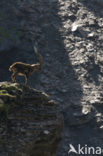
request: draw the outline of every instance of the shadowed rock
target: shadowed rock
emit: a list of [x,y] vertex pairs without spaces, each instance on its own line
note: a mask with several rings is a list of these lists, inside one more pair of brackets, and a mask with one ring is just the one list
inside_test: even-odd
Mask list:
[[15,83],[16,84],[5,82],[1,82],[3,83],[0,83],[0,132],[0,156],[8,156],[6,155],[15,156],[56,156],[56,152],[61,138],[61,133],[63,126],[63,118],[59,111],[59,110],[54,101],[50,100],[49,96],[43,92],[42,92],[38,90]]

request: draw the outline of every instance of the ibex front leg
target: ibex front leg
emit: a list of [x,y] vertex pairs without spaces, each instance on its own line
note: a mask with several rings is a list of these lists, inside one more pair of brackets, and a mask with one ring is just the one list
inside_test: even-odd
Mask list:
[[28,80],[29,76],[26,72],[25,77],[25,85],[29,84],[28,83]]
[[13,73],[11,77],[12,81],[16,83],[16,77],[17,73]]

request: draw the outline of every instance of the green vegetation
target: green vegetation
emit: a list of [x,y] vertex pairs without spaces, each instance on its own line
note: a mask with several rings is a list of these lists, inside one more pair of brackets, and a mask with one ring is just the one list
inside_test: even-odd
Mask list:
[[15,103],[17,103],[22,97],[22,90],[19,86],[18,84],[11,84],[4,82],[6,83],[1,83],[0,86],[0,112],[1,120],[8,117],[8,114],[12,112],[15,105]]
[[11,94],[11,93],[16,92],[17,94],[21,94],[22,92],[22,90],[18,84],[14,84],[4,83],[3,85],[3,82],[1,86],[0,84],[0,87],[1,91],[5,90],[7,92]]

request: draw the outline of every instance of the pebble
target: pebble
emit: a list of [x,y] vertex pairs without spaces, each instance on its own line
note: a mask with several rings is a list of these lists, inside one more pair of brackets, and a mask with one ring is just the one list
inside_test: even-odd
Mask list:
[[44,129],[44,134],[48,135],[50,132],[51,131],[45,130]]

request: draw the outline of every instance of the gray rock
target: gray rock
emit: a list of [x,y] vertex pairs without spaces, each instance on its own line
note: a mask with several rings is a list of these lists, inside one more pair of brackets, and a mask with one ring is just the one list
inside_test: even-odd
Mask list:
[[90,39],[95,39],[96,35],[95,33],[89,33],[87,37]]

